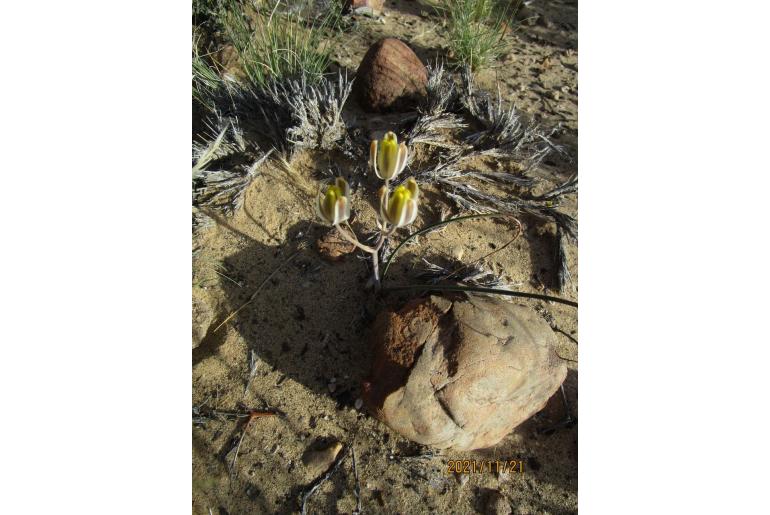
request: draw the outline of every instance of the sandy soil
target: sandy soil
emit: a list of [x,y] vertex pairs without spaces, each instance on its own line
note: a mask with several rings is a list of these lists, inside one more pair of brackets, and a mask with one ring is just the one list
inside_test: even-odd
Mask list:
[[[369,276],[368,264],[353,254],[339,264],[322,261],[313,242],[327,230],[317,222],[311,202],[320,169],[350,166],[329,155],[307,154],[297,156],[289,170],[271,162],[246,192],[244,207],[229,219],[217,217],[215,226],[199,230],[193,236],[193,294],[209,310],[193,324],[210,316],[214,327],[246,302],[255,290],[269,277],[257,298],[192,352],[193,406],[204,404],[226,410],[251,408],[279,410],[283,415],[255,418],[246,429],[233,473],[228,467],[242,428],[234,421],[210,421],[193,427],[193,513],[297,513],[301,495],[316,478],[308,476],[301,460],[304,451],[336,441],[355,448],[362,509],[371,513],[483,513],[494,490],[503,495],[515,513],[568,513],[577,512],[577,424],[544,433],[540,431],[564,420],[567,411],[559,394],[544,409],[494,448],[481,451],[427,455],[429,450],[405,440],[355,406],[361,381],[370,369],[366,330],[378,310],[403,304],[408,295],[390,295],[378,300],[363,288]],[[564,129],[557,141],[567,146],[575,162],[549,162],[542,171],[555,186],[577,169],[577,3],[536,2],[532,9],[541,15],[540,21],[522,25],[512,36],[512,52],[493,68],[479,73],[478,85],[493,92],[499,83],[502,96],[547,126],[561,123]],[[385,22],[361,17],[334,54],[336,66],[354,71],[369,45],[383,36],[396,36],[407,42],[426,63],[446,54],[445,28],[416,1],[388,1]],[[442,233],[429,235],[399,255],[389,280],[397,283],[414,274],[422,257],[437,261],[462,254],[464,261],[474,260],[509,241],[513,233],[510,225],[484,218],[450,225]],[[553,283],[554,226],[524,217],[525,233],[515,243],[487,260],[487,265],[520,290],[540,292]],[[571,307],[537,301],[523,301],[536,308],[557,331],[559,356],[568,359],[569,373],[564,386],[570,415],[577,419],[577,312]],[[308,502],[309,513],[352,513],[356,507],[354,475],[349,457]],[[461,476],[447,472],[449,460],[523,460],[523,473],[499,474],[486,472]],[[354,227],[360,235],[373,225],[377,178],[368,177],[359,185],[353,201]],[[428,187],[416,223],[400,232],[396,239],[438,220],[442,208],[458,212],[437,189]],[[577,249],[569,245],[568,260],[572,280],[561,296],[577,301]],[[385,115],[358,121],[370,131],[387,129],[392,120]],[[258,357],[257,373],[247,388],[250,351]],[[561,209],[577,217],[574,197]],[[352,118],[364,116],[351,107]]]

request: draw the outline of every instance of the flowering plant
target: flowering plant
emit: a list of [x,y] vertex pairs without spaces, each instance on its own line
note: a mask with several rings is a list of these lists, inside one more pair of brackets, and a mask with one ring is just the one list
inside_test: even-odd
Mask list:
[[344,178],[339,177],[323,191],[319,191],[316,201],[316,210],[318,215],[324,222],[337,228],[341,236],[358,248],[372,255],[375,288],[379,288],[379,252],[385,241],[396,229],[413,223],[417,215],[419,196],[419,188],[414,178],[409,178],[404,185],[399,185],[391,191],[389,182],[405,169],[409,151],[404,141],[399,144],[395,133],[387,132],[381,141],[371,141],[369,164],[378,178],[385,180],[385,185],[380,188],[378,218],[379,237],[373,246],[368,246],[360,242],[348,222],[350,215],[349,185]]

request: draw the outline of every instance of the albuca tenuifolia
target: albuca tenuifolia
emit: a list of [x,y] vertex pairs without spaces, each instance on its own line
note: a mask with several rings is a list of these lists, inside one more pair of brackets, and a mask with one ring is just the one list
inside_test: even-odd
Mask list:
[[350,189],[346,179],[337,176],[333,184],[320,191],[316,201],[316,210],[320,218],[328,224],[336,227],[342,237],[360,249],[372,255],[375,290],[379,288],[380,279],[379,272],[379,252],[386,238],[398,228],[406,226],[414,222],[418,212],[419,189],[415,180],[411,177],[402,185],[397,186],[391,191],[390,182],[405,169],[408,156],[408,148],[404,142],[399,143],[395,133],[387,132],[382,140],[371,142],[369,164],[378,178],[385,181],[385,185],[380,188],[379,193],[378,227],[379,235],[375,244],[370,246],[361,243],[348,222],[350,215]]

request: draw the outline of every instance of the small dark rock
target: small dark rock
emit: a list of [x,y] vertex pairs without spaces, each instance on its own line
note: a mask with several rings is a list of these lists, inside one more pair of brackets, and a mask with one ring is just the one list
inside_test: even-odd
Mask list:
[[327,261],[332,262],[341,261],[346,255],[356,251],[355,245],[344,239],[339,233],[335,227],[327,232],[317,240],[316,245],[318,251],[322,258]]

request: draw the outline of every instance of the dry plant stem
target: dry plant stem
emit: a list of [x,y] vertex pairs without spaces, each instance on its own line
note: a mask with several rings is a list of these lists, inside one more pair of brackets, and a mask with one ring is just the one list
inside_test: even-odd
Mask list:
[[231,472],[234,478],[237,476],[237,471],[236,467],[239,450],[249,428],[251,423],[254,419],[259,417],[274,416],[275,414],[274,412],[258,410],[249,410],[248,415],[248,419],[245,425],[241,434],[238,444],[236,448],[235,453],[231,467]]
[[510,245],[515,241],[522,235],[523,231],[523,227],[521,223],[516,217],[512,219],[517,223],[518,227],[518,231],[516,235],[501,247],[492,251],[472,262],[464,265],[456,269],[448,274],[445,278],[449,278],[453,276],[460,271],[482,261],[498,252],[502,251]]
[[379,266],[379,253],[384,243],[386,237],[393,233],[395,227],[388,229],[385,222],[380,231],[379,237],[373,248],[360,243],[354,232],[348,223],[345,222],[350,230],[350,233],[344,230],[339,223],[335,226],[342,236],[348,241],[360,249],[372,255],[373,271],[374,285],[375,291],[379,291],[380,287]]
[[373,248],[360,243],[351,228],[351,232],[349,233],[342,228],[340,224],[336,224],[335,226],[341,235],[348,241],[353,244],[357,247],[365,252],[372,254],[376,251]]
[[313,483],[307,491],[302,495],[301,508],[300,514],[305,515],[307,512],[307,503],[310,498],[324,482],[328,480],[339,468],[343,461],[347,458],[350,453],[349,449],[348,452],[340,452],[335,462],[326,473],[315,481]]
[[493,288],[463,286],[452,284],[448,285],[444,284],[410,284],[412,285],[394,286],[386,288],[386,291],[407,291],[411,290],[434,291],[448,291],[469,292],[506,295],[507,296],[527,298],[560,303],[577,308],[579,303],[567,299],[532,293]]

